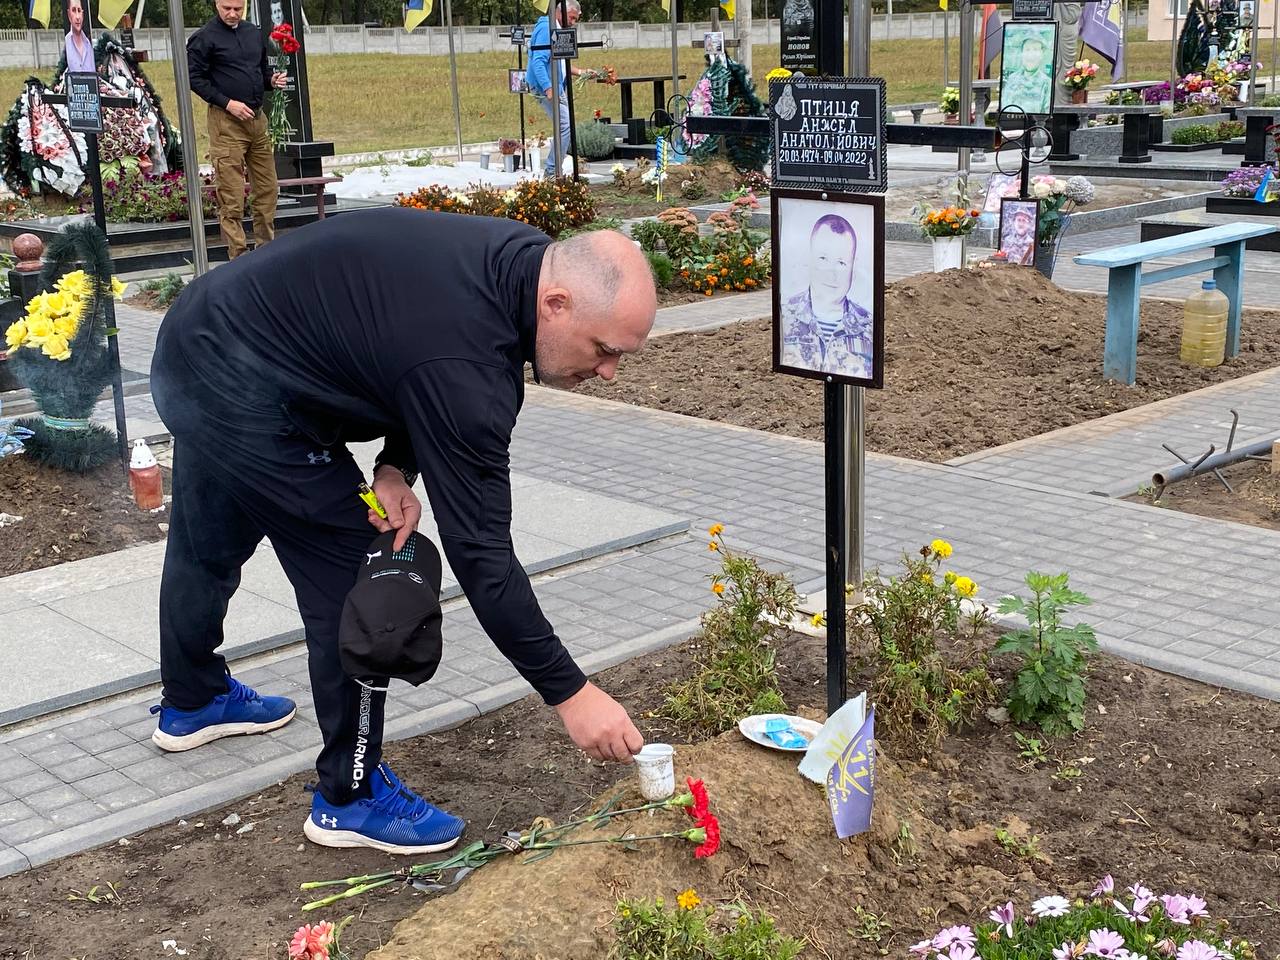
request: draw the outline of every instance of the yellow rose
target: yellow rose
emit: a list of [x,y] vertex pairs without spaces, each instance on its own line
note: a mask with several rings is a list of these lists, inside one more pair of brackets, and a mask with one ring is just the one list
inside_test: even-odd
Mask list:
[[54,333],[69,340],[75,336],[79,325],[78,318],[75,314],[56,318],[53,322]]
[[111,291],[114,298],[118,300],[122,299],[127,286],[116,277],[112,277],[110,282],[111,286]]
[[67,274],[60,278],[56,285],[56,290],[81,298],[86,298],[92,296],[92,284],[84,270],[78,270]]
[[965,598],[969,598],[974,596],[977,590],[977,584],[970,578],[966,576],[960,576],[955,579],[954,588],[958,595]]
[[26,320],[18,320],[12,324],[7,328],[5,333],[7,348],[13,350],[21,346],[25,340],[28,334]]
[[939,539],[935,539],[930,543],[929,548],[931,552],[940,558],[944,559],[950,557],[953,552],[952,546],[946,541]]
[[28,316],[26,323],[28,345],[38,345],[54,334],[53,322],[45,315]]
[[57,361],[62,361],[68,359],[71,355],[68,342],[64,337],[54,335],[45,340],[42,347],[42,352],[46,355]]
[[62,292],[53,292],[45,294],[44,307],[50,316],[55,319],[59,316],[67,313],[71,306],[73,300]]

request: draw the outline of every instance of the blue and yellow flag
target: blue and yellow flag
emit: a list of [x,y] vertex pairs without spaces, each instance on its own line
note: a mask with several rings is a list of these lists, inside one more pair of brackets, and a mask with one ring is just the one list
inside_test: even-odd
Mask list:
[[27,16],[29,20],[33,20],[41,24],[41,26],[47,29],[50,21],[50,16],[51,0],[28,0],[28,9]]
[[721,0],[719,5],[725,12],[726,16],[730,19],[735,19],[735,6],[736,0]]
[[432,12],[433,0],[407,0],[405,8],[405,18],[404,25],[407,32],[411,32],[419,26]]
[[131,4],[133,0],[99,0],[98,21],[107,29],[114,29]]

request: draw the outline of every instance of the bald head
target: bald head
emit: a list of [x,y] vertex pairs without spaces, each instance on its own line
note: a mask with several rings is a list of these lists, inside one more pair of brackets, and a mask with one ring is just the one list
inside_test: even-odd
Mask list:
[[539,280],[536,366],[540,379],[552,386],[568,389],[596,376],[613,379],[620,356],[638,351],[649,333],[656,311],[656,291],[648,259],[632,240],[617,232],[604,230],[586,233],[549,245]]

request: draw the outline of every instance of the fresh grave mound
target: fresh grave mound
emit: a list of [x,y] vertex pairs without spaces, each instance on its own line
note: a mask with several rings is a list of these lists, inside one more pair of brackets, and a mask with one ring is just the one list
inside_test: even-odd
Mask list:
[[1222,469],[1222,473],[1233,488],[1229,490],[1211,473],[1167,486],[1157,499],[1155,489],[1148,489],[1127,498],[1131,501],[1161,507],[1195,515],[1244,523],[1280,531],[1280,474],[1275,474],[1268,463],[1242,462]]
[[0,577],[111,552],[135,545],[163,539],[169,511],[153,514],[137,508],[121,469],[114,463],[86,475],[45,468],[21,455],[0,458],[0,512],[24,519],[0,527]]
[[[1233,379],[1280,363],[1280,312],[1245,310],[1240,354],[1218,368],[1185,367],[1178,358],[1182,316],[1181,303],[1142,300],[1137,379],[1133,388],[1101,379],[1106,298],[1066,291],[1031,270],[1009,267],[914,275],[886,288],[885,389],[867,391],[867,443],[877,452],[939,462]],[[641,354],[623,359],[616,381],[583,384],[582,393],[788,435],[821,439],[823,427],[822,387],[818,381],[773,373],[770,320],[762,319],[710,331],[653,338]]]
[[[709,742],[677,749],[677,777],[702,777],[721,828],[721,847],[710,859],[694,860],[692,844],[674,840],[643,842],[630,852],[612,844],[563,847],[549,857],[526,865],[513,858],[498,860],[466,878],[454,893],[433,900],[396,926],[391,942],[368,956],[373,960],[453,960],[458,956],[512,960],[597,960],[610,952],[613,909],[618,898],[663,898],[672,904],[677,893],[692,886],[705,903],[728,903],[742,899],[773,914],[781,931],[830,949],[848,947],[853,906],[882,898],[886,873],[900,874],[893,862],[901,821],[909,817],[912,788],[902,769],[882,753],[876,767],[876,804],[870,833],[843,843],[835,837],[822,788],[803,779],[797,771],[798,755],[769,751],[744,741],[735,731]],[[983,863],[976,848],[992,839],[990,828],[951,833],[931,822],[913,818],[914,852],[935,876],[947,876],[952,900],[939,902],[931,881],[916,886],[904,875],[894,894],[898,913],[929,917],[953,904],[983,902],[989,891],[1006,889],[1009,881],[997,870]],[[640,835],[685,829],[689,823],[679,811],[619,817],[594,836]],[[627,807],[643,803],[632,784],[622,799]],[[598,798],[601,805],[615,793]]]

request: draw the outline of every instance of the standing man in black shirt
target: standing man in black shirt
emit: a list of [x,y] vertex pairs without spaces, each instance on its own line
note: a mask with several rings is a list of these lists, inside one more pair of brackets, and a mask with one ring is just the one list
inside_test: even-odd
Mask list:
[[274,239],[274,221],[278,190],[272,146],[267,134],[267,119],[263,104],[265,91],[286,86],[287,74],[271,72],[265,40],[258,26],[242,21],[246,0],[215,0],[216,16],[190,38],[187,44],[191,90],[208,103],[208,128],[222,235],[232,260],[247,251],[242,222],[244,207],[244,171],[247,166],[252,192],[252,211],[256,246],[260,246]]
[[[343,674],[337,635],[343,607],[377,529],[398,531],[392,550],[403,548],[423,509],[410,487],[420,470],[445,555],[481,626],[521,675],[558,712],[572,741],[596,759],[628,762],[644,741],[622,706],[587,680],[544,616],[511,542],[510,439],[524,395],[525,365],[544,384],[566,390],[596,376],[613,379],[621,356],[640,349],[655,318],[656,294],[648,262],[635,244],[619,233],[604,230],[553,243],[537,229],[508,220],[388,208],[350,213],[296,230],[262,251],[195,280],[169,311],[159,331],[151,374],[154,401],[175,438],[172,512],[160,598],[161,668],[164,691],[154,743],[167,750],[186,750],[228,735],[272,730],[292,720],[295,705],[284,697],[261,696],[228,675],[220,654],[223,619],[244,565],[265,535],[293,586],[306,630],[312,695],[324,744],[306,837],[327,846],[369,846],[394,853],[434,852],[456,843],[464,824],[408,790],[380,760],[386,683],[359,684]],[[385,521],[368,511],[355,492],[364,478],[346,444],[384,437],[372,487],[389,515]]]

